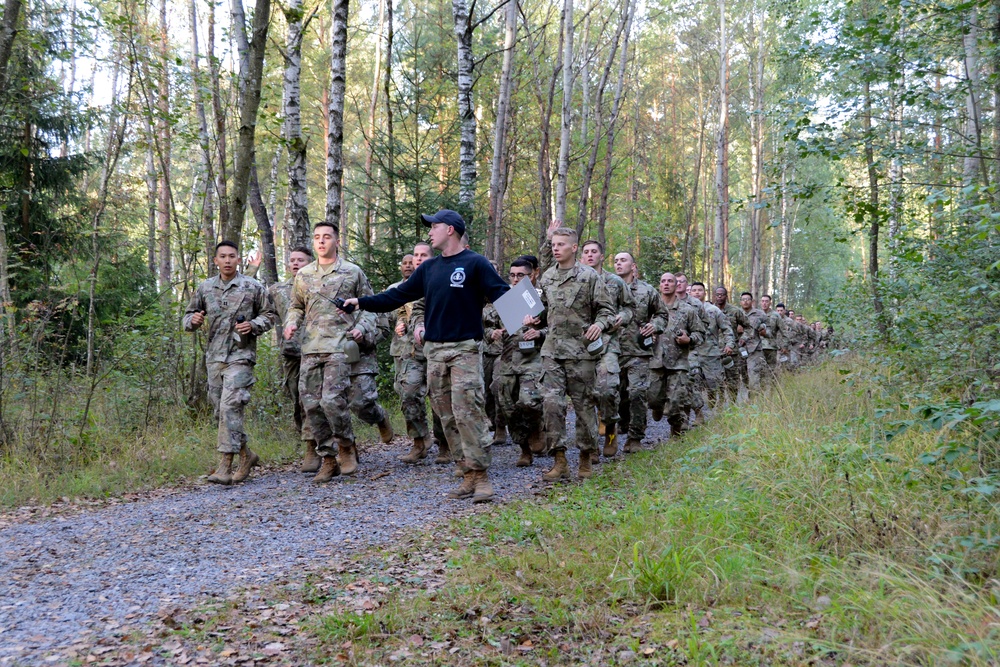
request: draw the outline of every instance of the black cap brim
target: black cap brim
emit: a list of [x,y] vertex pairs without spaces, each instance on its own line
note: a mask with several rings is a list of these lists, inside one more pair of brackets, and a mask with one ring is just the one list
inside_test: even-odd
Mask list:
[[421,214],[421,218],[423,225],[427,227],[431,227],[435,222],[439,222],[434,215]]

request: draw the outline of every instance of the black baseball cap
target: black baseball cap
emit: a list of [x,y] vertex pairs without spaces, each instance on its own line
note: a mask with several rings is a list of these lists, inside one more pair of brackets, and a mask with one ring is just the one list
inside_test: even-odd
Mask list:
[[459,236],[464,235],[466,228],[465,222],[461,215],[452,210],[443,209],[432,215],[421,214],[422,221],[425,226],[430,227],[436,223],[442,223],[454,227]]

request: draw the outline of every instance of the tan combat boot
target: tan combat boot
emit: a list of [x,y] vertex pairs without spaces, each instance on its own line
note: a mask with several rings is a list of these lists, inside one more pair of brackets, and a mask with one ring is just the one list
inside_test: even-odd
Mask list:
[[252,469],[258,465],[259,461],[259,456],[250,449],[247,445],[242,445],[239,455],[240,462],[239,467],[231,480],[235,483],[243,482],[249,476]]
[[463,478],[467,470],[462,462],[457,462],[455,468],[453,472],[453,476],[457,478]]
[[544,481],[554,481],[565,478],[569,479],[569,470],[566,456],[564,451],[557,451],[553,453],[554,462],[553,467],[542,476]]
[[531,447],[527,444],[524,443],[520,444],[521,454],[515,465],[517,467],[530,467],[533,462],[533,457]]
[[447,494],[447,497],[451,499],[464,499],[474,496],[476,485],[476,471],[469,470],[463,473],[463,481],[461,485]]
[[579,460],[578,475],[578,479],[589,479],[593,474],[591,454],[597,452],[595,450],[591,452],[585,451],[581,451]]
[[528,444],[532,453],[536,455],[546,455],[546,447],[544,438],[542,433],[538,430],[532,432],[528,439]]
[[234,454],[230,453],[221,454],[217,470],[207,477],[207,482],[224,485],[231,485],[233,480],[231,472]]
[[423,438],[414,438],[412,447],[408,453],[397,458],[404,463],[414,464],[427,457],[427,453]]
[[339,443],[339,452],[337,458],[341,474],[347,476],[355,474],[357,470],[358,464],[357,449],[355,444],[349,444]]
[[329,482],[334,477],[340,475],[340,468],[336,456],[323,456],[321,466],[313,479],[314,483],[320,484]]
[[634,453],[640,451],[641,445],[640,441],[633,438],[628,438],[624,447],[624,453],[629,454]]
[[445,464],[452,461],[450,449],[449,445],[446,440],[438,440],[438,453],[434,461],[435,464]]
[[[589,460],[592,465],[598,465],[601,463],[601,459],[599,450],[595,449],[590,451]],[[581,452],[581,458],[583,455]]]
[[603,448],[603,455],[608,458],[611,458],[617,455],[618,449],[616,426],[614,423],[608,425],[605,431],[605,440]]
[[314,473],[319,470],[321,463],[321,458],[317,453],[315,439],[306,441],[304,459],[299,471],[305,473]]
[[388,443],[394,438],[394,432],[388,417],[386,416],[377,424],[380,434],[380,438],[383,443]]
[[493,488],[488,475],[488,471],[484,470],[482,471],[474,471],[474,494],[472,500],[474,504],[489,502],[493,499],[494,495]]

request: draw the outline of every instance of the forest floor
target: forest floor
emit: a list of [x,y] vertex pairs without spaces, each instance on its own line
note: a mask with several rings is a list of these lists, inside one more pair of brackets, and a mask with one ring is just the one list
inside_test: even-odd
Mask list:
[[995,577],[996,549],[977,555],[947,545],[968,542],[969,525],[995,525],[998,508],[956,499],[929,470],[917,475],[921,454],[934,446],[934,434],[902,434],[889,441],[876,437],[874,392],[846,368],[833,363],[784,380],[781,387],[729,409],[683,438],[669,439],[666,422],[652,423],[644,452],[601,465],[593,480],[544,486],[539,479],[545,460],[528,469],[514,469],[515,447],[494,449],[498,503],[477,508],[442,497],[454,483],[450,466],[405,466],[395,461],[404,444],[370,446],[360,475],[318,489],[289,469],[264,471],[242,486],[226,489],[199,486],[167,491],[98,509],[50,510],[54,516],[9,515],[0,529],[0,665],[236,665],[387,664],[508,665],[774,665],[997,664],[1000,654],[1000,585]]

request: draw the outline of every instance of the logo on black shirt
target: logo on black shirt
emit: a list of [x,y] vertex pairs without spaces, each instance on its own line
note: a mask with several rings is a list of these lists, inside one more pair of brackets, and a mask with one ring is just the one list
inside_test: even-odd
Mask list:
[[451,285],[449,286],[454,287],[462,288],[466,279],[466,275],[465,271],[463,267],[456,267],[450,277]]

